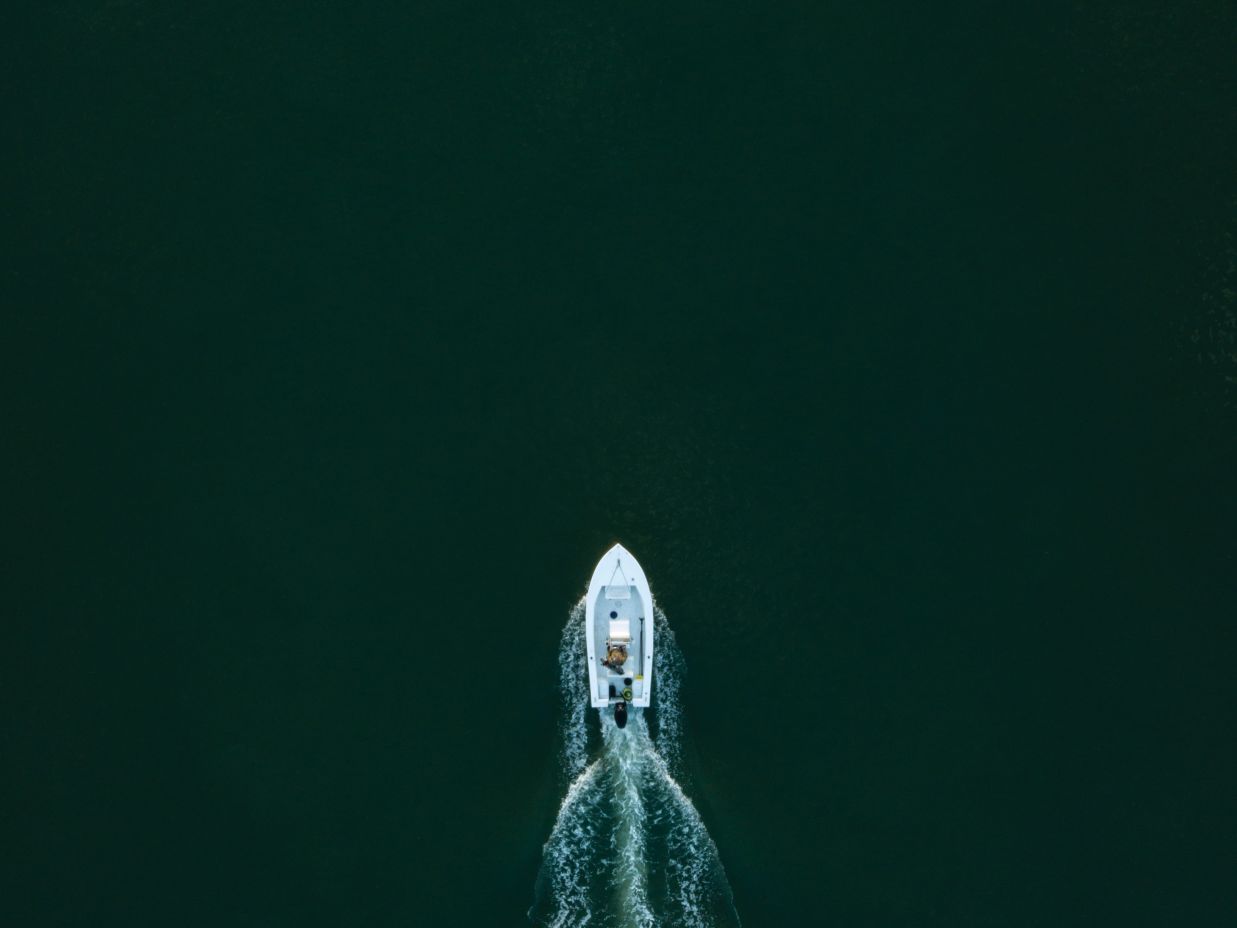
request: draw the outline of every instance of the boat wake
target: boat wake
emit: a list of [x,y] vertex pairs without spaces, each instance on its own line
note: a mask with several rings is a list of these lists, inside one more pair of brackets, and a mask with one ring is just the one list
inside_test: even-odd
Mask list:
[[682,719],[678,698],[683,662],[663,613],[654,611],[658,648],[654,659],[652,719],[633,706],[627,728],[617,728],[610,710],[600,710],[600,727],[590,729],[584,638],[584,601],[573,609],[563,632],[560,649],[560,683],[562,699],[561,757],[566,793],[544,851],[530,919],[549,928],[719,928],[740,925],[730,889],[715,846],[693,804],[680,786]]

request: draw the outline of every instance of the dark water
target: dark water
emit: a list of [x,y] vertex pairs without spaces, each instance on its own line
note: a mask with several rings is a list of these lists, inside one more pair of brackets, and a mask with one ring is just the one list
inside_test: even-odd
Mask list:
[[523,925],[561,794],[557,647],[563,624],[602,550],[619,539],[639,556],[679,639],[690,795],[720,853],[743,925],[1231,925],[1237,917],[1234,588],[1237,367],[1234,16],[1231,4],[767,4],[188,4],[80,1],[13,15],[5,33],[4,386],[5,864],[5,925]]

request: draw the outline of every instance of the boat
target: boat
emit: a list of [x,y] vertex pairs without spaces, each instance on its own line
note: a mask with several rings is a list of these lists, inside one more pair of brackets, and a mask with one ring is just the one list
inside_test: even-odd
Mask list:
[[620,544],[616,544],[603,555],[594,570],[586,596],[585,633],[591,705],[598,709],[614,708],[615,723],[621,728],[625,726],[629,707],[649,707],[652,693],[654,639],[653,599],[645,574],[635,557]]

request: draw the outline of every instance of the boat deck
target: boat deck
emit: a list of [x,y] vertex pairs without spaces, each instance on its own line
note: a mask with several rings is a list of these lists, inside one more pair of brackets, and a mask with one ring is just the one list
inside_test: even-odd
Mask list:
[[[597,651],[590,656],[596,666],[597,699],[622,699],[625,687],[632,690],[631,700],[643,699],[645,690],[646,668],[645,622],[651,619],[649,611],[635,585],[629,587],[631,597],[624,599],[607,599],[607,587],[602,587],[594,604],[594,626],[592,639]],[[606,658],[606,643],[610,633],[611,621],[628,621],[631,640],[627,644],[627,658],[620,673],[602,663]],[[614,688],[612,697],[610,687]]]

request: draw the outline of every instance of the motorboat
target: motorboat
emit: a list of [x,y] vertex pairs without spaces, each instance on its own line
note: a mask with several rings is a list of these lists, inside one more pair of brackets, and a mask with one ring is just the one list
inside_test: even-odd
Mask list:
[[652,595],[644,572],[635,557],[620,544],[616,544],[604,554],[593,572],[586,599],[585,632],[591,705],[598,709],[614,708],[615,721],[620,728],[626,724],[628,707],[646,707],[650,705],[653,670],[654,631]]

